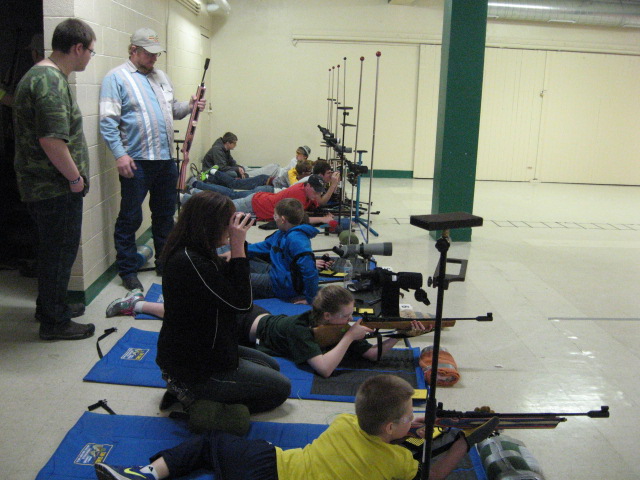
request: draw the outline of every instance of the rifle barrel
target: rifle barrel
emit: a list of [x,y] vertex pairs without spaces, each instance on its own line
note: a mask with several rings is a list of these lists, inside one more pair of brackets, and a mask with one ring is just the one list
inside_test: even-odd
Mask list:
[[[426,321],[435,322],[437,318],[416,318],[394,317],[371,317],[366,315],[362,317],[362,323],[382,323],[387,322],[391,323],[398,322],[408,322],[415,320],[422,322]],[[442,318],[443,322],[460,320],[483,321],[493,321],[493,317],[491,312],[488,312],[487,315],[474,317],[452,317]]]
[[522,418],[562,417],[571,416],[587,416],[591,418],[610,418],[609,407],[607,406],[601,406],[600,410],[593,410],[586,412],[554,413],[504,413],[482,412],[469,411],[465,412],[450,410],[444,410],[438,409],[436,412],[436,417],[443,418],[489,418],[495,416],[501,417]]

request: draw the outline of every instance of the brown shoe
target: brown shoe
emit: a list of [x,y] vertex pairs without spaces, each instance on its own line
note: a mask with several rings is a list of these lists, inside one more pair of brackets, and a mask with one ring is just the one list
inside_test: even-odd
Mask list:
[[95,327],[93,324],[81,324],[70,320],[70,321],[62,324],[53,326],[46,324],[41,324],[39,332],[39,337],[43,340],[75,340],[88,338],[94,335]]

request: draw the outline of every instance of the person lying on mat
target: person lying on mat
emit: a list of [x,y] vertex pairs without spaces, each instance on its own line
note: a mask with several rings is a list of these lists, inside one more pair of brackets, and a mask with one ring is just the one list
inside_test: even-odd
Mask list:
[[[251,413],[270,410],[282,404],[290,394],[290,381],[280,373],[277,362],[264,353],[238,345],[238,324],[237,315],[253,309],[249,265],[245,252],[246,233],[253,224],[250,215],[237,213],[230,199],[214,192],[202,192],[197,194],[182,208],[176,224],[168,238],[163,254],[165,268],[163,278],[164,320],[160,331],[156,361],[167,383],[167,392],[175,396],[187,409],[195,400],[202,399],[223,403],[246,405]],[[218,257],[216,248],[228,244],[230,248],[229,261]]]
[[311,303],[318,291],[319,275],[310,241],[319,233],[315,227],[304,223],[305,213],[302,203],[296,198],[284,198],[276,204],[273,215],[278,230],[261,242],[249,244],[247,249],[251,270],[251,286],[255,298],[277,298],[295,303]]
[[[326,160],[320,159],[315,162],[312,170],[312,174],[321,176],[325,186],[328,186],[321,196],[320,200],[317,202],[321,206],[325,205],[330,201],[332,196],[339,185],[341,180],[340,172],[333,171],[329,163]],[[300,179],[300,183],[304,183],[308,181],[308,177]]]
[[[188,440],[174,447],[160,452],[151,457],[151,464],[144,466],[114,466],[98,462],[94,467],[99,480],[157,480],[181,477],[202,468],[213,471],[216,479],[227,480],[313,480],[328,479],[381,480],[386,479],[409,480],[421,477],[420,464],[410,449],[399,443],[410,436],[410,431],[424,423],[424,418],[414,418],[412,401],[413,389],[406,381],[396,376],[385,374],[368,378],[358,389],[355,402],[355,414],[341,414],[334,419],[331,424],[316,440],[302,448],[283,450],[263,440],[246,438],[214,430]],[[429,479],[444,480],[456,467],[472,446],[490,436],[499,425],[499,417],[494,417],[468,434],[454,428],[434,440],[434,453],[444,452],[429,468]]]
[[[256,344],[257,349],[270,355],[280,356],[292,359],[297,364],[308,363],[317,373],[326,378],[330,376],[348,351],[371,361],[377,361],[379,346],[371,344],[363,338],[373,330],[361,325],[359,320],[348,329],[337,345],[325,351],[315,342],[312,327],[325,324],[344,325],[351,321],[354,308],[354,299],[351,292],[338,285],[330,285],[320,289],[312,303],[312,310],[299,315],[290,316],[280,315],[258,315],[249,327],[246,325],[241,327],[241,331],[248,331],[248,338],[251,344]],[[382,353],[389,351],[398,342],[399,338],[388,338],[382,342]],[[412,329],[427,333],[427,329],[418,321],[412,320]]]
[[308,157],[310,150],[308,146],[301,146],[296,149],[296,156],[291,160],[287,166],[278,168],[274,173],[270,183],[276,188],[287,188],[301,179],[310,175],[313,165],[313,163]]

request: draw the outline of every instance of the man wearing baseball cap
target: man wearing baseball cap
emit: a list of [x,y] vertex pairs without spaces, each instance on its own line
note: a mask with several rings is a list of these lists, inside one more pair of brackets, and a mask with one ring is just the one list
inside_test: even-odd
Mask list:
[[[116,259],[119,273],[127,290],[144,289],[137,277],[137,261],[135,235],[142,222],[142,204],[148,192],[150,196],[149,206],[152,214],[152,232],[156,254],[156,272],[161,275],[163,266],[157,263],[168,235],[174,225],[175,201],[175,192],[178,176],[177,166],[172,159],[173,143],[173,120],[183,118],[191,112],[195,96],[188,102],[179,102],[174,98],[172,85],[167,75],[154,67],[158,57],[165,51],[156,32],[148,28],[140,28],[132,35],[128,49],[129,60],[109,72],[103,80],[100,95],[100,132],[115,158],[121,186],[121,199],[120,210],[115,227],[114,237],[117,254]],[[204,99],[199,105],[200,110],[204,109]]]

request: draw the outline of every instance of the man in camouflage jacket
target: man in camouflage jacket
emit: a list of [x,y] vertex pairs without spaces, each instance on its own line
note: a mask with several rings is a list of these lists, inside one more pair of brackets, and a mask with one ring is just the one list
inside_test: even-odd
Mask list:
[[84,71],[93,53],[96,37],[91,27],[84,22],[71,18],[57,25],[52,38],[52,54],[32,67],[21,80],[16,89],[13,109],[16,141],[15,168],[20,194],[35,222],[38,234],[38,296],[36,302],[36,317],[40,322],[39,338],[46,340],[87,338],[93,335],[95,328],[93,324],[76,323],[70,318],[83,314],[83,305],[67,305],[66,299],[71,270],[78,251],[81,236],[83,197],[88,190],[89,162],[88,150],[82,127],[82,115],[72,94],[68,79],[70,73]]

